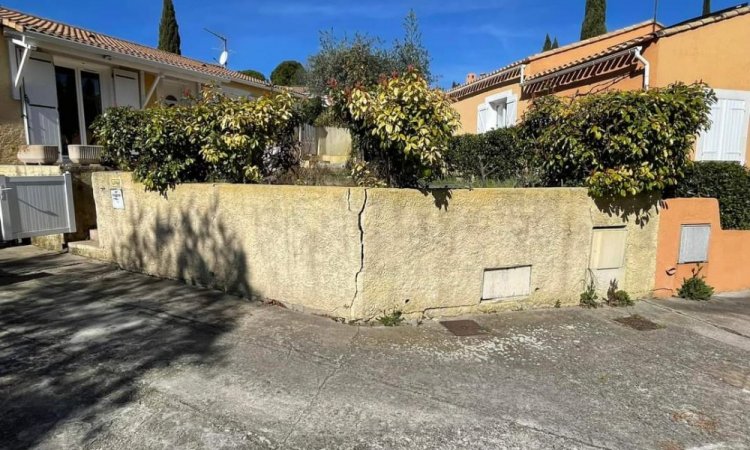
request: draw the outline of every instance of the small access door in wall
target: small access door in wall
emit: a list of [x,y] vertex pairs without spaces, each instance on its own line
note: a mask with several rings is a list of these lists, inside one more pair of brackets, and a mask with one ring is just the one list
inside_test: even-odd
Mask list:
[[0,176],[0,241],[5,241],[38,236],[75,232],[76,228],[71,174],[67,173],[59,176],[38,176],[12,177]]

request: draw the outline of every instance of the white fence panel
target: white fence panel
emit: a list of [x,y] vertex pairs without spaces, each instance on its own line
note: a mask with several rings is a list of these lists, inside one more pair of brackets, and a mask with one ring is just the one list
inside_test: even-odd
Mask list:
[[9,240],[46,235],[76,232],[71,174],[67,173],[59,176],[30,176],[12,177],[0,176],[0,240]]

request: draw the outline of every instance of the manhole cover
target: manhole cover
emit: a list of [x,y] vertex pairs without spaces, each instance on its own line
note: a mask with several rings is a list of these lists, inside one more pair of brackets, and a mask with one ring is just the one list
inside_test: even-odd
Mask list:
[[483,334],[484,330],[473,320],[454,320],[452,321],[441,321],[440,323],[452,333],[457,336],[473,336]]
[[614,319],[617,322],[640,331],[648,331],[652,330],[661,329],[665,327],[649,320],[639,315],[633,315],[631,316]]

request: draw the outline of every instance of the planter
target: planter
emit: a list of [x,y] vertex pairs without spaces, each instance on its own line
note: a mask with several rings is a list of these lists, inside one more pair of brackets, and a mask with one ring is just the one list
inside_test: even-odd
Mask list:
[[21,145],[17,154],[18,159],[25,164],[39,164],[48,165],[57,163],[59,156],[59,150],[57,146],[37,145]]
[[94,164],[99,164],[101,160],[101,156],[103,148],[104,147],[91,145],[68,145],[68,157],[73,164],[85,165]]

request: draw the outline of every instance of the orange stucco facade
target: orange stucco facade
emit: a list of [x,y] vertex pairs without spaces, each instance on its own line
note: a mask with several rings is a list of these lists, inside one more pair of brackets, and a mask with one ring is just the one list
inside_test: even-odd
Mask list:
[[655,281],[655,297],[669,297],[675,295],[685,279],[692,276],[692,271],[698,267],[697,263],[679,264],[679,259],[681,240],[681,229],[683,225],[710,225],[710,230],[707,261],[701,263],[700,275],[705,277],[705,281],[718,292],[726,292],[750,289],[750,231],[723,230],[720,224],[718,200],[708,198],[696,198],[684,199],[664,200],[660,214]]
[[[576,63],[580,59],[592,56],[618,45],[628,48],[628,43],[635,39],[650,67],[649,87],[664,87],[676,82],[692,83],[702,81],[714,89],[750,92],[750,52],[747,45],[750,40],[750,15],[749,10],[731,17],[706,24],[695,22],[688,26],[676,26],[668,29],[648,22],[611,33],[605,38],[585,41],[556,50],[532,56],[524,60],[524,80],[533,79],[535,75]],[[557,96],[569,97],[607,90],[634,90],[644,88],[644,65],[639,62],[601,76],[583,77],[555,87],[551,93]],[[518,95],[518,103],[516,121],[520,121],[534,96],[523,91],[520,78],[514,78],[502,84],[454,98],[454,108],[461,116],[461,133],[476,133],[478,109],[488,96],[510,90]],[[745,162],[750,162],[750,139],[746,139]],[[746,134],[750,136],[750,120],[746,120],[748,129]]]

